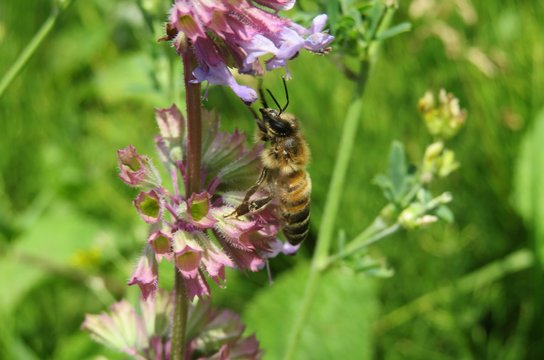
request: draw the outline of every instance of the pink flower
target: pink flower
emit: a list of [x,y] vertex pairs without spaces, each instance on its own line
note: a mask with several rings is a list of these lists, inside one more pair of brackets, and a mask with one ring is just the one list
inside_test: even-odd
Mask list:
[[257,98],[257,94],[252,88],[238,84],[227,67],[236,67],[239,72],[255,75],[262,75],[264,71],[260,61],[262,56],[273,56],[266,63],[266,68],[270,70],[279,67],[287,67],[287,61],[293,58],[302,49],[317,53],[323,53],[334,38],[323,30],[327,17],[323,14],[315,18],[310,29],[306,29],[286,18],[279,17],[275,12],[292,8],[296,0],[220,0],[216,1],[200,0],[176,0],[170,12],[168,29],[179,34],[169,34],[168,38],[175,38],[174,44],[181,53],[185,38],[189,41],[199,64],[198,68],[193,72],[195,82],[209,81],[207,83],[229,86],[245,103],[253,103]]
[[[280,227],[275,204],[271,203],[259,211],[239,217],[232,216],[233,211],[243,198],[243,192],[232,190],[248,188],[254,183],[260,171],[259,155],[263,146],[256,146],[252,149],[246,148],[246,136],[236,131],[231,134],[219,132],[217,120],[212,120],[207,124],[209,137],[203,141],[202,170],[202,187],[206,190],[188,197],[181,195],[180,187],[187,186],[184,171],[187,161],[183,154],[186,146],[183,130],[179,126],[184,123],[178,109],[174,107],[157,111],[157,121],[162,134],[156,138],[156,144],[171,178],[174,192],[170,192],[161,185],[139,193],[134,202],[135,207],[143,220],[152,225],[152,230],[147,239],[146,251],[139,261],[130,283],[139,285],[146,299],[157,290],[157,262],[165,260],[171,263],[183,277],[189,298],[208,296],[210,292],[208,278],[222,287],[226,284],[225,267],[256,271],[263,268],[265,260],[285,251],[285,245],[277,237]],[[208,119],[215,118],[207,114]]]
[[170,235],[162,231],[156,231],[151,234],[148,239],[148,243],[152,248],[154,252],[158,257],[160,259],[165,256],[168,257],[171,252],[172,240]]
[[140,258],[128,284],[129,285],[138,285],[141,290],[143,298],[147,299],[150,295],[154,295],[158,286],[158,269],[157,262],[153,253],[148,247],[146,247],[144,253]]
[[[170,359],[171,353],[171,336],[173,312],[173,304],[172,294],[159,291],[156,297],[146,300],[140,299],[138,310],[125,300],[112,305],[109,311],[97,315],[87,314],[81,328],[88,332],[94,340],[112,349],[128,355],[132,358],[140,360],[151,359]],[[185,347],[185,359],[217,360],[255,360],[262,358],[262,353],[255,335],[243,336],[245,327],[237,314],[228,310],[219,311],[212,308],[210,300],[200,300],[194,304],[189,304],[187,336]]]
[[140,187],[150,186],[152,187],[160,185],[160,178],[156,170],[149,159],[145,156],[139,155],[133,145],[130,145],[125,148],[117,151],[118,157],[118,163],[120,171],[119,176],[123,182],[131,186]]
[[134,205],[142,218],[146,222],[151,224],[159,221],[162,216],[163,211],[163,207],[162,200],[158,193],[154,190],[147,192],[140,192],[134,201]]
[[252,0],[255,2],[269,8],[276,10],[287,10],[291,9],[294,5],[296,1],[297,0]]

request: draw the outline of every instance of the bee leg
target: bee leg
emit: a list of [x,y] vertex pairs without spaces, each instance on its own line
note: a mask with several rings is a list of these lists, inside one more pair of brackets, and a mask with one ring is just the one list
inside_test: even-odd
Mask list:
[[258,137],[261,141],[265,141],[265,143],[268,139],[267,134],[267,130],[263,120],[260,117],[256,111],[250,106],[248,106],[248,108],[251,112],[257,124],[258,128]]
[[243,202],[235,209],[233,213],[227,215],[226,217],[231,217],[229,216],[235,215],[238,217],[245,215],[249,213],[255,212],[261,209],[269,203],[273,199],[273,195],[269,195],[263,198],[251,201]]
[[264,198],[255,200],[250,202],[248,208],[249,208],[249,212],[253,212],[257,211],[261,209],[269,203],[273,198],[273,197],[274,196],[270,195]]
[[268,169],[264,167],[255,185],[250,188],[245,195],[243,200],[237,208],[231,213],[224,217],[230,217],[234,215],[237,217],[242,216],[246,214],[251,211],[249,199],[254,194],[260,189],[265,182],[268,176]]

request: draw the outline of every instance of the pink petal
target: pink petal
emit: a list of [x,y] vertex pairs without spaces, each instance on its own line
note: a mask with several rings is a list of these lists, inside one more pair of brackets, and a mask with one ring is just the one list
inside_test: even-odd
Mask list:
[[175,251],[175,263],[178,270],[182,273],[185,278],[195,278],[198,274],[202,252],[201,250],[194,249],[186,245],[181,251]]
[[146,247],[144,254],[140,258],[132,275],[128,285],[139,285],[143,298],[147,299],[150,295],[154,295],[158,286],[158,272],[156,259],[149,247]]
[[172,239],[170,235],[162,231],[156,231],[151,234],[148,238],[148,242],[154,251],[156,255],[164,256],[170,254],[172,243]]
[[155,190],[152,190],[147,192],[140,192],[136,198],[133,203],[137,210],[139,214],[146,223],[152,224],[157,222],[161,219],[163,211],[163,201]]
[[210,290],[208,285],[204,278],[203,278],[202,274],[198,273],[197,277],[191,278],[185,278],[184,276],[184,281],[186,286],[188,299],[193,300],[195,296],[201,297],[210,295]]

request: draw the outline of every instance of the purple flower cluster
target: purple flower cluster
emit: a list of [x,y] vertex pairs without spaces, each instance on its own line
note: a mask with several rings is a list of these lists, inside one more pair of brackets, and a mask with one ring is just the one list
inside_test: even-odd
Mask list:
[[[172,326],[173,300],[171,294],[159,291],[153,299],[140,299],[139,312],[125,300],[119,302],[112,305],[109,312],[96,315],[86,315],[82,328],[90,333],[95,340],[111,348],[129,355],[135,359],[171,359],[171,337],[170,333]],[[188,335],[185,346],[185,359],[217,360],[224,359],[243,359],[247,360],[260,359],[262,354],[259,344],[254,335],[243,337],[244,327],[238,315],[228,310],[219,311],[212,309],[210,301],[201,299],[195,304],[190,305],[188,317]]]
[[125,183],[141,190],[134,201],[134,205],[143,220],[152,226],[145,249],[129,282],[140,287],[145,299],[156,291],[158,286],[158,262],[164,260],[171,262],[183,276],[189,297],[209,295],[210,291],[206,278],[210,278],[221,287],[225,281],[225,267],[257,271],[263,267],[267,258],[277,255],[281,251],[288,253],[294,251],[277,239],[279,224],[274,205],[267,207],[261,211],[237,218],[230,215],[243,198],[243,192],[257,177],[260,165],[258,155],[263,147],[259,146],[249,149],[245,146],[246,137],[238,132],[229,134],[218,131],[217,120],[209,115],[207,120],[208,128],[202,155],[201,188],[205,190],[185,198],[180,191],[182,184],[187,187],[184,131],[184,119],[176,106],[158,111],[156,116],[161,134],[156,137],[156,145],[172,181],[173,191],[168,191],[163,185],[158,172],[148,158],[139,154],[133,146],[118,151],[120,177]]
[[245,103],[253,103],[257,98],[257,94],[252,88],[238,84],[227,67],[235,67],[242,73],[262,76],[264,69],[259,59],[263,56],[268,55],[265,65],[268,70],[283,67],[287,68],[287,62],[295,57],[302,48],[315,53],[324,53],[334,38],[323,30],[327,19],[327,15],[319,15],[313,21],[309,30],[285,18],[279,16],[274,12],[290,9],[294,4],[295,0],[220,0],[216,1],[204,0],[176,0],[170,12],[169,27],[176,35],[171,35],[179,52],[183,51],[184,41],[189,40],[199,65],[193,73],[196,82],[208,81],[209,84],[228,85]]

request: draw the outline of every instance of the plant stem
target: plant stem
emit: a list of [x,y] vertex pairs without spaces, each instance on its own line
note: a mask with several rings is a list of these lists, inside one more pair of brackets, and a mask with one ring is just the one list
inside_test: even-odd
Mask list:
[[188,312],[188,305],[189,301],[187,297],[187,292],[183,278],[180,272],[175,267],[175,294],[174,317],[172,333],[172,347],[171,351],[173,360],[183,360],[185,351],[185,342],[187,322]]
[[373,325],[378,335],[409,321],[419,314],[431,311],[435,304],[452,300],[455,294],[471,293],[507,275],[530,268],[536,264],[536,260],[534,255],[529,249],[520,249],[477,270],[464,276],[452,284],[441,287],[433,291],[421,296],[410,302],[392,311],[384,316]]
[[317,242],[300,309],[294,321],[287,345],[285,359],[293,359],[301,332],[308,316],[314,295],[321,276],[323,267],[327,261],[333,236],[334,226],[347,173],[349,163],[354,145],[361,113],[362,97],[368,77],[369,67],[369,61],[362,61],[360,75],[353,101],[349,107],[343,127],[342,134],[333,172],[333,177],[331,181],[319,230]]
[[[200,84],[194,84],[190,82],[196,62],[187,43],[181,53],[183,60],[185,89],[186,93],[187,136],[188,138],[187,150],[188,172],[188,185],[186,189],[187,198],[193,193],[199,191],[200,183],[201,141],[202,136],[201,115],[200,92]],[[175,300],[174,317],[172,339],[172,360],[182,360],[184,357],[187,326],[188,306],[189,302],[183,277],[179,271],[175,267]]]
[[335,262],[344,258],[348,257],[364,248],[365,248],[395,233],[400,229],[400,224],[396,223],[380,231],[371,233],[367,236],[366,231],[358,236],[351,242],[349,244],[344,251],[339,252],[339,253],[329,257],[323,265],[323,270],[327,269],[330,266]]
[[200,190],[201,149],[202,145],[202,132],[201,109],[200,97],[201,89],[200,83],[193,83],[189,82],[193,79],[192,71],[196,68],[196,61],[193,56],[188,50],[182,54],[184,67],[184,78],[186,93],[187,130],[188,134],[187,152],[188,172],[188,189],[186,189],[187,196]]
[[21,71],[53,28],[58,18],[63,11],[68,8],[72,0],[66,0],[62,6],[55,5],[51,13],[44,23],[9,69],[0,82],[0,98],[5,91]]

